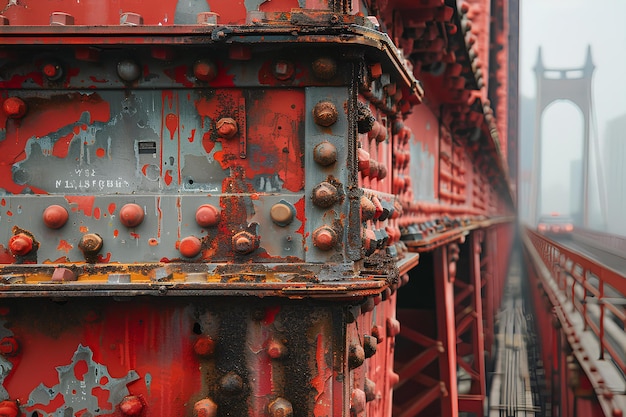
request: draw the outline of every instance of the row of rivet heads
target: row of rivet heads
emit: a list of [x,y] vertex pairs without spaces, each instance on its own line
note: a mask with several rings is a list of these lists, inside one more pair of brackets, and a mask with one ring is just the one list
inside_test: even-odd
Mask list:
[[[72,26],[76,24],[74,16],[68,13],[62,12],[52,12],[50,15],[49,24],[52,26]],[[144,20],[141,14],[130,12],[125,12],[120,14],[119,24],[123,26],[140,26],[144,24]],[[219,14],[212,12],[202,12],[197,14],[196,19],[196,23],[200,25],[216,25],[218,20]],[[0,25],[10,25],[10,21],[8,17],[4,15],[0,15]]]
[[[359,382],[353,380],[350,402],[351,412],[359,416],[365,411],[367,403],[383,397],[377,393],[376,383],[365,375],[374,371],[370,365],[368,369],[362,369],[363,365],[367,365],[366,360],[374,357],[378,349],[377,345],[384,341],[385,335],[381,326],[374,324],[371,329],[369,334],[364,334],[361,340],[350,343],[348,353],[348,365],[354,379],[359,378]],[[367,313],[372,312],[381,301],[389,300],[394,291],[408,280],[408,275],[406,280],[402,280],[392,288],[388,288],[381,294],[367,298],[351,315],[355,318],[359,317],[357,328],[368,327],[361,324],[377,321]],[[385,322],[386,337],[393,338],[400,332],[400,324],[398,320],[392,317],[386,317]],[[392,367],[387,373],[390,387],[394,385],[400,380]],[[355,370],[363,374],[357,376]]]
[[410,128],[406,126],[400,121],[396,121],[393,125],[393,175],[392,188],[394,193],[399,195],[404,194],[411,190],[412,182],[409,171],[411,155],[410,150],[410,140],[413,134]]
[[398,88],[395,82],[393,82],[390,75],[383,72],[381,63],[372,63],[369,66],[364,78],[361,83],[360,93],[371,102],[381,108],[386,114],[395,114],[397,111],[397,104],[403,97],[402,89]]
[[[9,239],[9,250],[16,256],[25,256],[38,247],[33,236],[23,231],[19,231]],[[44,225],[51,229],[60,229],[69,221],[69,212],[65,207],[58,205],[50,205],[43,211],[42,218]],[[144,210],[140,205],[133,203],[123,205],[119,212],[118,216],[120,223],[130,229],[138,227],[144,220],[145,216]],[[221,211],[213,205],[205,204],[197,208],[195,215],[195,222],[201,227],[215,227],[221,222]],[[232,248],[236,253],[245,254],[252,252],[258,247],[260,238],[247,231],[241,231],[232,236]],[[281,201],[270,208],[270,217],[275,224],[283,227],[289,225],[295,217],[295,208],[289,202]],[[82,236],[78,245],[85,256],[91,258],[100,252],[104,244],[103,238],[96,233],[87,233]],[[200,253],[202,246],[201,240],[194,236],[188,236],[178,241],[178,249],[185,258],[193,258]],[[159,244],[155,241],[150,241],[152,245]]]
[[388,129],[386,125],[386,119],[376,117],[368,104],[359,101],[357,108],[357,125],[359,136],[357,155],[358,159],[358,169],[361,175],[361,182],[363,187],[378,189],[381,191],[390,191],[380,187],[379,182],[385,179],[388,174],[386,148],[383,150],[383,144],[387,142],[388,134]]
[[[213,81],[218,76],[218,67],[215,61],[207,58],[201,58],[192,63],[193,75],[197,82],[205,83]],[[334,78],[337,73],[337,62],[331,57],[319,57],[311,62],[311,72],[319,81],[328,81]],[[116,69],[118,77],[125,82],[132,82],[138,80],[142,73],[141,65],[135,59],[124,59],[117,62]],[[58,81],[63,79],[68,72],[61,61],[49,58],[37,66],[44,77],[50,81]],[[297,68],[293,61],[282,59],[278,59],[273,62],[272,72],[275,78],[281,81],[286,81],[294,77]],[[100,49],[93,47],[75,47],[75,58],[82,61],[95,62],[100,61]],[[175,48],[160,46],[155,46],[151,48],[151,57],[163,61],[172,61],[175,56]],[[248,60],[252,58],[252,49],[243,47],[229,48],[229,58],[236,60]]]

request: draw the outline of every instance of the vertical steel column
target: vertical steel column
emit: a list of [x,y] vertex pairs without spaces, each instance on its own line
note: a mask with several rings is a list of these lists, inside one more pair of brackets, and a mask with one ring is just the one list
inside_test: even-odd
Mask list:
[[480,259],[482,236],[483,231],[476,231],[470,235],[469,250],[469,282],[473,289],[471,296],[470,306],[472,310],[470,314],[473,316],[473,321],[471,331],[473,359],[473,370],[474,374],[471,395],[459,395],[459,411],[466,412],[471,412],[481,416],[484,410],[484,403],[486,395],[486,380],[485,371],[483,325],[483,315],[481,291],[481,264]]
[[[438,338],[443,346],[443,358],[439,361],[440,373],[440,379],[448,393],[441,398],[441,416],[458,416],[458,394],[456,366],[457,362],[456,353],[456,330],[453,283],[455,278],[456,263],[449,262],[448,246],[437,248],[434,252],[434,259],[435,285]],[[451,272],[451,264],[455,265]]]

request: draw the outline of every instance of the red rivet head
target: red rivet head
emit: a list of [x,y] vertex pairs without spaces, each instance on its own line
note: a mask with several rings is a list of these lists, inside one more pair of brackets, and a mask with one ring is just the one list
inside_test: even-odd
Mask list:
[[127,227],[132,228],[137,226],[143,222],[144,216],[144,212],[141,206],[133,203],[129,203],[122,207],[119,214],[120,222]]
[[9,247],[11,252],[15,255],[19,256],[23,256],[29,253],[33,248],[33,239],[29,236],[23,233],[19,233],[11,237],[9,241]]
[[197,237],[193,236],[189,236],[184,238],[180,241],[179,248],[181,255],[188,258],[192,258],[196,256],[200,253],[202,245],[201,241]]
[[196,220],[197,224],[203,227],[211,227],[215,226],[219,223],[220,219],[220,211],[215,207],[211,205],[207,204],[199,207],[196,212]]
[[202,336],[198,338],[194,344],[194,352],[199,356],[209,356],[213,354],[215,346],[215,343],[211,337],[207,336]]
[[274,359],[277,359],[283,357],[286,353],[286,347],[280,340],[272,339],[268,342],[267,349],[268,356],[269,356]]
[[237,134],[238,130],[237,122],[231,118],[222,118],[217,121],[216,126],[219,137],[229,139],[233,137]]
[[199,80],[207,82],[212,81],[217,75],[217,68],[213,62],[206,60],[199,60],[195,62],[193,69],[195,77]]
[[1,416],[12,417],[17,417],[20,413],[19,409],[17,405],[14,401],[4,400],[6,401],[0,401],[0,414]]
[[194,404],[193,415],[195,417],[214,417],[217,415],[217,411],[218,407],[211,399],[206,398],[199,401]]
[[358,156],[358,167],[359,171],[363,173],[364,175],[368,175],[369,174],[370,164],[370,155],[367,151],[362,148],[358,148],[357,154]]
[[128,416],[138,416],[142,413],[144,405],[140,397],[132,395],[128,395],[122,399],[120,405],[120,409],[123,415]]
[[9,97],[4,101],[3,105],[3,109],[8,118],[15,119],[22,118],[25,114],[27,109],[26,104],[23,100],[17,97]]
[[326,208],[330,207],[337,202],[339,197],[337,188],[332,184],[325,181],[315,186],[312,192],[312,203],[319,207]]
[[51,205],[45,209],[43,213],[43,221],[45,225],[49,228],[54,229],[58,229],[65,225],[69,217],[68,211],[63,207],[59,205]]
[[46,78],[53,81],[60,79],[62,77],[63,73],[62,69],[60,65],[55,63],[48,63],[43,66],[42,71]]
[[329,227],[323,226],[314,231],[312,237],[314,245],[319,249],[325,251],[331,250],[337,243],[337,235],[335,231]]

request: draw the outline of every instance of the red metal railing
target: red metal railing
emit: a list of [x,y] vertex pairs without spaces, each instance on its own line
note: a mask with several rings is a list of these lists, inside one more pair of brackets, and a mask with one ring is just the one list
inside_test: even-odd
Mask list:
[[[615,364],[619,366],[622,371],[626,373],[626,362],[624,358],[624,352],[618,352],[615,346],[609,343],[606,329],[605,320],[608,312],[612,313],[621,323],[626,323],[626,316],[622,307],[622,302],[626,296],[626,275],[608,268],[596,260],[591,259],[567,248],[532,231],[528,231],[528,235],[561,291],[567,295],[574,308],[583,316],[585,330],[591,329],[598,339],[600,347],[600,359],[604,359],[604,353],[608,352]],[[597,304],[597,309],[589,307]]]

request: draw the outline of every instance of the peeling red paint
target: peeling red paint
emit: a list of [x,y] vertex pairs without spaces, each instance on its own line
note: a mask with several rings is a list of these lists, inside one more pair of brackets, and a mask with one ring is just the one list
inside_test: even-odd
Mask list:
[[79,231],[82,233],[87,233],[89,229],[88,228],[87,226],[80,226]]
[[0,205],[2,206],[6,206],[6,201],[3,197],[0,201]]
[[[33,98],[26,100],[30,110],[21,123],[7,123],[6,130],[6,138],[0,145],[0,187],[13,194],[18,194],[28,187],[37,194],[47,194],[46,190],[41,190],[29,184],[19,185],[13,182],[11,171],[13,164],[26,158],[25,148],[29,140],[34,140],[58,131],[63,127],[70,126],[78,122],[84,113],[89,114],[89,123],[100,122],[106,122],[110,120],[110,108],[108,103],[95,93],[87,94],[71,93],[56,96],[51,99]],[[69,134],[58,140],[53,147],[53,155],[60,158],[66,157],[69,145],[72,139]]]
[[0,245],[0,264],[10,264],[14,263],[15,259],[15,258],[12,254],[8,248],[6,248],[2,245]]
[[301,234],[304,238],[305,222],[306,224],[305,208],[306,204],[304,196],[294,204],[294,207],[296,211],[296,219],[300,221],[301,223],[300,227],[296,230],[296,233]]
[[36,71],[23,75],[15,75],[8,80],[4,81],[0,81],[0,88],[9,88],[7,89],[16,88],[21,88],[25,81],[31,81],[40,86],[43,86],[43,75],[40,71]]
[[207,154],[210,154],[213,149],[215,145],[215,142],[211,140],[211,132],[209,131],[210,132],[206,132],[203,134],[202,143],[204,149]]
[[116,238],[117,238],[119,234],[119,230],[118,229],[114,229],[113,232],[113,237]]
[[190,137],[189,135],[188,140],[191,144],[193,142],[195,137],[196,129],[192,129],[190,133]]
[[98,257],[97,258],[99,263],[107,263],[109,262],[111,257],[111,253],[109,252],[107,252],[106,256],[98,255]]
[[330,406],[324,399],[324,393],[327,388],[326,386],[328,381],[332,376],[332,369],[327,366],[326,361],[326,348],[324,345],[324,339],[322,334],[318,334],[317,337],[316,358],[317,368],[317,374],[311,379],[311,384],[317,392],[315,397],[314,416],[327,416],[332,414]]
[[100,79],[92,75],[93,76],[89,76],[89,79],[94,82],[97,83],[105,83],[109,80],[105,79]]
[[11,210],[7,210],[6,214],[8,215],[6,216],[11,216],[9,217],[13,216],[13,212]]
[[95,207],[94,211],[94,215],[93,216],[96,220],[100,219],[101,215],[101,211],[99,207]]
[[144,164],[141,169],[142,174],[145,176],[147,175],[147,170],[150,165],[151,164]]
[[70,195],[66,195],[65,197],[69,204],[73,212],[81,211],[87,216],[91,218],[95,201],[95,196],[84,196]]
[[57,250],[62,251],[63,251],[66,253],[68,253],[73,247],[70,243],[63,239],[61,240],[60,241],[58,247],[57,245]]
[[133,238],[138,240],[139,238],[140,240],[140,234],[134,233],[135,232],[130,232],[130,236]]
[[166,170],[166,172],[164,176],[164,180],[165,184],[169,186],[171,184],[172,180],[171,170]]
[[170,132],[170,139],[173,140],[174,136],[174,135],[178,129],[178,126],[179,120],[178,116],[172,113],[170,113],[166,115],[165,119],[165,123],[167,128]]
[[116,209],[116,204],[112,202],[108,206],[108,211],[112,216],[115,213]]

